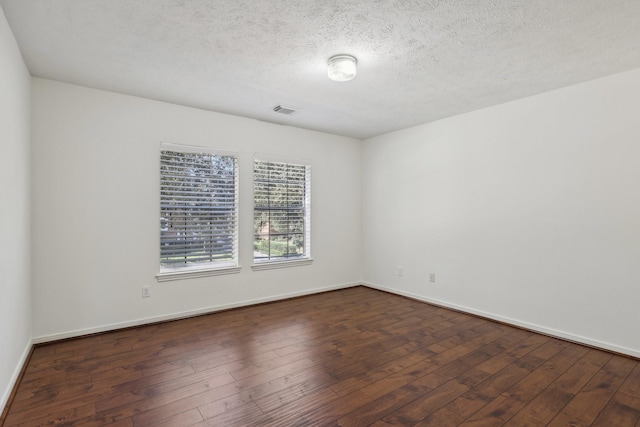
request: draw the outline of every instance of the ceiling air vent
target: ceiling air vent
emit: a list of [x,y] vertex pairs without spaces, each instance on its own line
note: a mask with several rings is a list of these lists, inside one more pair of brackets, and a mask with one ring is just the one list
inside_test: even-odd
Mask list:
[[294,108],[281,105],[279,105],[275,107],[274,106],[273,111],[274,111],[281,114],[288,115],[292,115],[296,113],[298,111]]

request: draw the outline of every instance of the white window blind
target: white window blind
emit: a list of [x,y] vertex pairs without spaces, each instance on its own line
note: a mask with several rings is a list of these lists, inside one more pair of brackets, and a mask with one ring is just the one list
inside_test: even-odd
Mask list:
[[310,258],[310,177],[311,169],[310,165],[302,161],[273,159],[266,156],[255,157],[254,162],[254,263],[280,261]]
[[238,266],[238,172],[236,156],[228,153],[214,151],[201,147],[193,147],[169,144],[161,144],[161,177],[160,246],[160,272],[195,269],[211,269]]

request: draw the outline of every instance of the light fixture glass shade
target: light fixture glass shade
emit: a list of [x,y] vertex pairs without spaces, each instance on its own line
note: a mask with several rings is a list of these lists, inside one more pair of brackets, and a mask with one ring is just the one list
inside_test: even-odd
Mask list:
[[350,55],[336,55],[328,59],[328,77],[334,81],[347,81],[353,79],[356,75],[356,68],[357,62],[356,58]]

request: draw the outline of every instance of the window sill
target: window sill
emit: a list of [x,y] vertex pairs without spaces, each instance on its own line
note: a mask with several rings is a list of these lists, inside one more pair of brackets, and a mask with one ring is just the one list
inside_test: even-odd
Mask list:
[[307,258],[303,259],[295,260],[279,261],[265,262],[253,264],[251,268],[254,271],[269,270],[274,269],[294,267],[308,265],[312,264],[313,260],[314,259]]
[[158,282],[172,281],[177,280],[195,278],[211,276],[232,274],[236,274],[240,272],[241,268],[240,266],[236,266],[232,267],[225,267],[213,269],[192,270],[161,272],[156,275]]

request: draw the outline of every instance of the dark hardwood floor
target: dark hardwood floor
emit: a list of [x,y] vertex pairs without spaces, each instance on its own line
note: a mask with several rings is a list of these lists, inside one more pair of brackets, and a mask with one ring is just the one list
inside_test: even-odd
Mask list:
[[555,339],[371,289],[359,287],[154,325],[130,329],[35,347],[8,414],[4,426],[379,426],[627,426],[640,427],[640,366],[637,360]]

